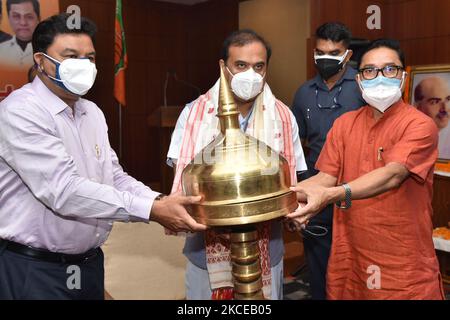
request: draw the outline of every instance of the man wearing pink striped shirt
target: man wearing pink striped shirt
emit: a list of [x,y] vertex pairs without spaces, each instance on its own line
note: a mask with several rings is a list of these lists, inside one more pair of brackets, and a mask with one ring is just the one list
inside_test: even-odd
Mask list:
[[81,98],[92,87],[96,76],[94,40],[96,28],[92,21],[82,18],[80,29],[68,29],[67,24],[68,15],[62,14],[49,18],[38,25],[33,35],[34,61],[38,71],[34,81],[17,90],[0,103],[0,299],[104,299],[104,285],[103,254],[100,247],[108,237],[114,221],[145,222],[154,221],[176,232],[205,230],[205,226],[196,223],[186,212],[184,205],[198,202],[198,198],[175,195],[164,197],[125,173],[109,143],[106,121],[102,112],[94,103]]

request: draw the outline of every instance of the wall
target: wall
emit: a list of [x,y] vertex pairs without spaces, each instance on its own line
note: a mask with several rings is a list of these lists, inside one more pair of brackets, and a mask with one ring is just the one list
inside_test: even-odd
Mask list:
[[270,64],[268,76],[268,82],[276,96],[289,106],[292,103],[293,97],[300,84],[306,80],[306,68],[304,63],[306,59],[306,40],[309,34],[309,0],[251,0],[240,3],[239,8],[239,28],[251,28],[259,33],[271,43],[273,50],[273,54]]
[[386,35],[400,40],[405,54],[408,65],[433,64],[450,63],[450,25],[448,21],[450,12],[450,1],[446,0],[405,0],[401,1],[389,0],[385,0],[385,10],[388,14],[388,18],[386,26]]

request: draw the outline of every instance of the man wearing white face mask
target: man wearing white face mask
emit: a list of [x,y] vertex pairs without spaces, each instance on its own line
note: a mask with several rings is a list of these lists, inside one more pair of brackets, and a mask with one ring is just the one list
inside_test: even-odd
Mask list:
[[[280,153],[287,159],[291,169],[291,176],[295,179],[297,171],[305,171],[306,167],[295,118],[289,108],[275,98],[265,80],[271,53],[270,47],[264,39],[251,30],[242,30],[233,33],[224,41],[222,52],[222,58],[219,62],[232,89],[240,114],[239,118],[241,129],[250,135],[260,139]],[[226,233],[222,235],[210,230],[187,238],[183,252],[189,260],[186,272],[186,289],[187,299],[231,299],[232,295],[231,269],[229,251],[229,242]],[[219,133],[217,113],[220,82],[218,82],[205,94],[186,106],[179,118],[174,132],[168,154],[168,164],[174,166],[175,174],[172,193],[181,189],[181,173],[190,160]],[[283,259],[284,251],[281,221],[264,224],[261,231],[260,243],[265,249],[261,253],[263,292],[266,299],[282,299],[283,271]]]
[[103,253],[100,247],[107,239],[114,221],[143,222],[155,221],[175,232],[206,230],[205,226],[195,223],[183,206],[200,200],[194,197],[170,196],[164,197],[128,175],[123,170],[109,142],[106,122],[103,113],[94,103],[82,98],[93,85],[96,77],[94,38],[97,29],[92,22],[82,17],[80,29],[67,29],[69,14],[62,14],[49,18],[38,25],[33,35],[34,60],[38,71],[34,81],[15,91],[0,104],[0,299],[104,299]]
[[299,201],[304,203],[298,210],[289,216],[302,225],[328,204],[334,204],[333,239],[327,274],[327,298],[332,299],[443,299],[442,285],[432,238],[432,193],[433,169],[437,156],[437,128],[431,119],[402,100],[401,95],[405,80],[404,57],[397,41],[381,39],[373,42],[361,58],[357,80],[368,105],[358,110],[347,113],[336,120],[329,134],[316,166],[320,173],[294,187]]

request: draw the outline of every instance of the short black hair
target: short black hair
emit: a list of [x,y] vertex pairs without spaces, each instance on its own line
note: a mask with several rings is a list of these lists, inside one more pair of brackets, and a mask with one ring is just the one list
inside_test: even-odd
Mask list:
[[60,34],[87,34],[92,40],[95,44],[95,37],[97,30],[95,23],[88,19],[81,16],[81,23],[79,28],[70,29],[67,24],[67,20],[72,14],[64,13],[62,14],[52,16],[38,24],[33,34],[32,41],[33,53],[41,52],[46,53],[48,48],[53,42],[55,37]]
[[[11,6],[15,4],[20,4],[30,2],[32,3],[34,10],[38,18],[40,19],[40,4],[38,0],[7,0],[6,5],[7,7],[7,11],[8,15],[10,14]],[[1,15],[1,10],[0,13]],[[1,4],[0,6],[1,8]]]
[[2,14],[2,0],[0,0],[0,17]]
[[336,43],[343,42],[344,46],[348,49],[351,41],[352,35],[350,31],[343,23],[339,22],[328,22],[318,27],[316,31],[316,39],[329,40]]
[[382,38],[384,39],[379,39],[372,41],[361,56],[361,57],[358,63],[358,69],[360,68],[363,58],[369,51],[380,48],[387,48],[391,49],[397,53],[400,61],[401,61],[402,65],[402,67],[405,67],[405,59],[404,52],[401,50],[399,41],[392,39],[386,39]]
[[227,37],[223,43],[221,53],[221,58],[226,62],[229,57],[229,48],[232,46],[236,46],[241,47],[254,42],[259,42],[263,44],[266,50],[267,54],[267,63],[269,63],[270,58],[272,54],[272,50],[270,45],[263,37],[258,34],[253,30],[249,29],[242,29],[232,33]]

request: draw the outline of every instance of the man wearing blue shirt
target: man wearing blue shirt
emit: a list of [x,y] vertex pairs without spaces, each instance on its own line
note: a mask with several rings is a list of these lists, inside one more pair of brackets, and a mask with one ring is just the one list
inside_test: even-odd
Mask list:
[[[349,48],[351,38],[351,34],[347,27],[340,23],[326,23],[318,28],[316,32],[316,43],[314,51],[315,64],[318,74],[300,87],[296,93],[293,104],[293,112],[298,123],[300,136],[303,146],[307,148],[306,159],[308,170],[300,176],[301,181],[317,174],[315,164],[324,144],[328,132],[337,118],[345,112],[355,110],[366,104],[362,97],[355,79],[357,71],[347,64],[353,53]],[[330,205],[312,219],[302,232],[304,236],[304,246],[306,262],[310,271],[312,299],[325,299],[326,295],[325,289],[326,273],[332,238],[332,223],[333,207]]]

